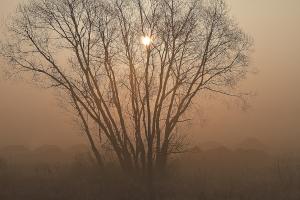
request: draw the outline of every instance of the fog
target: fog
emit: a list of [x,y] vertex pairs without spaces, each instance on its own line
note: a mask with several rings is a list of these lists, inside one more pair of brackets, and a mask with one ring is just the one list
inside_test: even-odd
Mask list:
[[[151,199],[151,192],[155,191],[158,199],[211,199],[267,199],[277,200],[286,199],[294,200],[299,199],[300,173],[300,91],[298,87],[300,83],[300,58],[299,54],[300,50],[300,0],[226,0],[230,8],[230,13],[242,29],[253,38],[254,44],[251,51],[250,73],[239,85],[239,91],[254,94],[247,98],[247,107],[243,106],[238,99],[217,94],[200,96],[194,103],[189,113],[193,113],[193,119],[179,126],[180,133],[188,135],[186,151],[171,156],[168,165],[168,171],[164,174],[155,175],[153,180],[143,174],[122,173],[119,164],[115,164],[116,155],[101,146],[105,163],[104,169],[97,165],[86,137],[70,111],[58,99],[55,91],[37,86],[27,77],[15,76],[9,78],[5,72],[10,66],[0,58],[0,199],[49,199],[53,200],[70,199],[78,200],[95,199]],[[4,26],[6,20],[10,18],[19,3],[28,0],[0,0],[0,41],[6,33]]]
[[[240,25],[254,40],[253,52],[251,56],[251,68],[259,73],[251,74],[240,86],[243,91],[250,91],[257,94],[248,100],[251,107],[245,111],[236,106],[232,99],[224,98],[220,96],[213,96],[205,103],[199,103],[199,112],[189,126],[188,132],[192,132],[199,143],[207,141],[216,141],[230,145],[238,143],[244,139],[251,137],[258,138],[266,144],[280,148],[286,147],[294,149],[299,147],[298,142],[300,138],[300,126],[299,122],[300,114],[300,93],[297,87],[300,83],[298,76],[300,59],[298,55],[300,48],[300,27],[298,22],[300,18],[299,8],[300,4],[298,0],[279,1],[262,1],[230,0],[231,13]],[[68,114],[58,106],[56,99],[52,91],[38,88],[25,81],[14,79],[8,81],[1,70],[0,89],[0,145],[13,144],[23,144],[37,146],[44,144],[55,144],[59,145],[72,144],[84,142],[84,138],[80,136],[80,132]],[[2,0],[0,9],[2,22],[13,13],[18,1],[14,0]]]

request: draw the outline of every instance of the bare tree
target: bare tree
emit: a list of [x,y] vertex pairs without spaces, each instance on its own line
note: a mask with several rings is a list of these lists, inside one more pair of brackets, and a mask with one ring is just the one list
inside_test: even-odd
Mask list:
[[228,15],[228,10],[223,0],[115,0],[111,1],[101,0],[32,0],[18,7],[15,17],[8,23],[9,35],[2,44],[1,54],[9,60],[15,70],[32,74],[40,82],[63,92],[77,113],[98,163],[103,166],[103,155],[97,141],[99,139],[110,146],[124,170],[152,177],[154,171],[165,169],[169,155],[181,149],[182,137],[175,131],[178,124],[186,121],[185,114],[195,98],[206,91],[228,95],[233,95],[230,91],[247,72],[247,55],[251,43],[249,38]]

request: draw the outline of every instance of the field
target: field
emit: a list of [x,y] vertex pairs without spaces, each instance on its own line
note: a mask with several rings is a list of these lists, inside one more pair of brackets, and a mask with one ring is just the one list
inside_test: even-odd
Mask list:
[[[223,146],[203,150],[197,149],[189,153],[174,157],[169,164],[170,172],[155,182],[155,195],[157,199],[174,200],[252,200],[300,200],[300,157],[283,155],[271,155],[261,150],[253,149],[230,149]],[[146,199],[147,189],[142,182],[122,174],[117,165],[112,162],[106,166],[106,171],[100,171],[93,162],[87,149],[82,146],[77,146],[63,150],[55,146],[46,146],[31,150],[21,146],[12,146],[1,149],[0,170],[0,200],[62,200],[66,199],[79,200],[98,200],[102,199],[113,200],[137,200]]]

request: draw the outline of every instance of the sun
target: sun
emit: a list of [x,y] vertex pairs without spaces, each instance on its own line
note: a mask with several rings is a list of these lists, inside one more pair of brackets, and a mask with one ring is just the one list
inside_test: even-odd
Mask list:
[[142,38],[142,42],[145,46],[149,46],[150,45],[152,41],[150,37],[148,36],[143,36]]

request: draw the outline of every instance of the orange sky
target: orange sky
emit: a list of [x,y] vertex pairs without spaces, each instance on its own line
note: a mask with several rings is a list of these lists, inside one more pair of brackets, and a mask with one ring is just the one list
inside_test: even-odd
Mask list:
[[[251,109],[244,113],[232,104],[227,105],[224,100],[219,98],[208,105],[202,106],[204,114],[200,115],[207,120],[204,125],[198,125],[198,121],[194,120],[192,132],[201,140],[218,140],[225,143],[235,143],[244,138],[251,136],[260,138],[264,142],[293,147],[299,146],[300,136],[300,92],[298,88],[300,84],[300,22],[300,0],[227,0],[231,8],[231,13],[243,29],[253,37],[255,45],[251,58],[251,66],[260,72],[255,75],[250,75],[248,79],[242,83],[243,89],[255,91],[258,95],[251,100]],[[49,91],[37,89],[21,81],[6,81],[0,78],[0,145],[7,144],[62,144],[66,142],[75,143],[81,141],[78,131],[74,131],[74,126],[62,110],[57,106],[54,98]],[[9,13],[13,11],[19,0],[0,0],[0,16],[2,20]],[[0,77],[4,74],[0,70]]]

